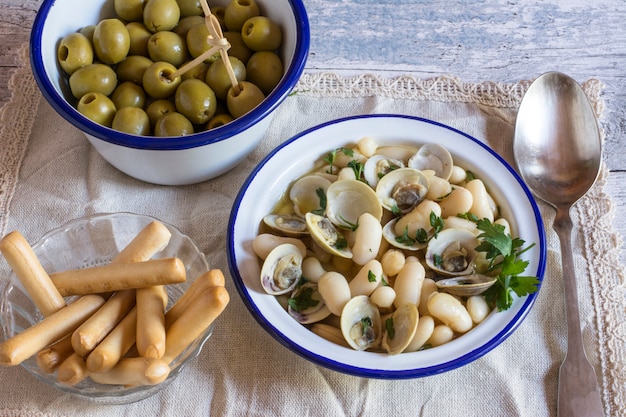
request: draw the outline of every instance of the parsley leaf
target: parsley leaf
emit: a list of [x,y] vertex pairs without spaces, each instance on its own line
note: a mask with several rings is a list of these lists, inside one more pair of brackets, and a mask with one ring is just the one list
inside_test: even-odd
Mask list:
[[364,164],[356,160],[351,160],[348,164],[349,167],[354,171],[355,177],[358,180],[363,180],[362,176],[363,174]]
[[288,305],[294,310],[299,312],[315,306],[320,302],[312,297],[314,290],[312,287],[302,287],[297,293],[295,297],[288,299]]
[[510,235],[505,233],[505,227],[485,218],[477,221],[477,227],[482,233],[477,236],[483,241],[475,250],[484,252],[489,263],[488,271],[497,272],[497,282],[484,293],[486,299],[489,304],[496,307],[501,311],[510,308],[513,302],[513,293],[520,297],[537,292],[540,282],[536,276],[521,276],[530,262],[518,259],[522,253],[534,246],[534,243],[523,249],[525,241],[519,238],[513,239]]
[[326,209],[327,203],[327,197],[323,188],[319,187],[315,191],[320,201],[320,208],[313,210],[312,211],[313,214],[320,215],[320,216],[324,215]]

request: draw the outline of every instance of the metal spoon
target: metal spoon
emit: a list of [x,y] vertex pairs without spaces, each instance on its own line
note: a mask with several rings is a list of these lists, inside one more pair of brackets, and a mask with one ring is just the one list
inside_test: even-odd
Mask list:
[[567,321],[568,347],[566,357],[560,368],[558,395],[558,417],[598,417],[604,414],[595,372],[585,353],[582,342],[576,282],[571,246],[572,223],[569,209],[591,188],[598,176],[601,159],[602,147],[600,135],[594,112],[581,87],[571,78],[561,73],[551,72],[542,75],[533,82],[524,96],[517,115],[514,142],[514,156],[522,177],[534,194],[556,209],[556,216],[553,226],[560,240]]

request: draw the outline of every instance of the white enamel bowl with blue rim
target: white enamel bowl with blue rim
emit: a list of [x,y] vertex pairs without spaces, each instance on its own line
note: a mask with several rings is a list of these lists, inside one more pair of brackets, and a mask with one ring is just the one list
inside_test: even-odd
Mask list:
[[544,230],[538,208],[530,192],[515,171],[495,152],[471,136],[440,123],[413,117],[394,115],[366,115],[332,121],[310,129],[284,142],[263,159],[248,177],[234,203],[228,227],[228,257],[230,270],[238,291],[246,306],[261,326],[277,340],[292,351],[316,364],[344,373],[364,377],[391,379],[413,378],[434,375],[466,365],[489,352],[511,335],[527,315],[533,305],[537,293],[516,299],[509,310],[491,313],[483,322],[467,333],[444,345],[421,351],[391,356],[385,353],[355,351],[327,341],[296,322],[280,305],[274,296],[265,293],[260,286],[260,262],[252,250],[251,242],[258,233],[262,217],[271,211],[294,179],[313,169],[314,162],[334,149],[356,143],[361,137],[370,136],[380,145],[405,144],[418,145],[434,141],[443,145],[452,153],[456,163],[473,172],[482,179],[510,222],[514,235],[536,245],[523,256],[530,262],[524,274],[543,278],[546,260],[546,248]]
[[[283,43],[280,51],[285,69],[284,76],[276,87],[259,106],[233,122],[215,129],[181,137],[159,138],[126,134],[97,124],[80,114],[67,98],[71,96],[67,82],[57,62],[57,46],[63,37],[85,26],[96,23],[103,18],[114,16],[113,0],[44,0],[38,12],[33,25],[30,42],[30,60],[35,79],[47,101],[65,120],[84,133],[90,143],[110,164],[128,175],[147,182],[168,185],[180,185],[201,182],[215,177],[232,169],[252,151],[263,137],[278,106],[288,97],[302,74],[308,53],[310,40],[308,17],[302,0],[258,0],[262,13],[277,22],[283,31]],[[229,0],[210,0],[209,6],[225,6]]]

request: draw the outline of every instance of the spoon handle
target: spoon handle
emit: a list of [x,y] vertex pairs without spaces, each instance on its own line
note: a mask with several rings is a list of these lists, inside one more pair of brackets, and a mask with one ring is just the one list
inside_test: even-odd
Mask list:
[[558,403],[557,416],[562,417],[600,417],[604,415],[602,402],[595,372],[586,355],[582,341],[576,280],[572,256],[571,239],[572,223],[568,209],[557,209],[557,214],[553,227],[560,239],[567,325],[568,344],[566,357],[560,368],[559,374]]

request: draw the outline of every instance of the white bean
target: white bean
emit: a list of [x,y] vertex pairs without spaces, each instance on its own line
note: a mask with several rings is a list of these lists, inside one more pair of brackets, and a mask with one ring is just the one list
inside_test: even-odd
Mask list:
[[439,202],[441,209],[441,217],[445,218],[455,216],[460,213],[465,213],[469,211],[473,203],[473,197],[471,192],[462,187],[457,186],[453,188],[451,193]]
[[433,347],[439,346],[449,342],[453,339],[454,335],[454,331],[448,326],[444,324],[440,324],[435,326],[432,333],[430,337],[425,343]]
[[393,305],[396,295],[395,291],[392,287],[388,286],[378,286],[370,296],[370,300],[382,310],[385,311],[392,309]]
[[309,256],[304,259],[302,263],[302,272],[304,277],[309,281],[317,283],[319,279],[326,271],[319,260],[319,259],[313,256]]
[[353,255],[352,260],[359,265],[363,265],[372,260],[378,255],[378,253],[382,239],[382,226],[378,219],[368,212],[365,212],[358,217],[358,226],[355,232],[354,243],[351,249]]
[[366,137],[361,138],[357,143],[357,146],[361,154],[369,158],[376,153],[378,146],[376,142],[370,137]]
[[454,164],[451,175],[448,181],[453,184],[460,184],[466,180],[467,176],[466,170],[461,167]]
[[356,180],[356,176],[354,170],[350,167],[344,167],[339,170],[337,180]]
[[359,295],[365,295],[369,296],[379,285],[382,279],[383,272],[381,263],[378,260],[374,259],[364,265],[349,283],[349,285],[352,297]]
[[501,217],[494,221],[494,223],[502,225],[505,228],[504,231],[505,234],[511,234],[510,224],[509,223],[506,219]]
[[347,279],[341,274],[330,270],[321,276],[318,283],[318,290],[322,298],[329,309],[335,315],[340,316],[344,306],[351,298],[350,288]]
[[439,292],[434,280],[429,278],[425,278],[422,287],[420,298],[420,302],[418,308],[419,313],[423,316],[426,315],[430,315],[428,308],[428,301],[431,294]]
[[311,331],[321,337],[329,341],[340,345],[346,347],[350,347],[346,341],[340,329],[337,327],[322,323],[316,323],[311,327]]
[[486,218],[493,222],[494,216],[490,202],[491,200],[488,194],[485,186],[482,180],[478,179],[473,179],[466,184],[466,189],[471,192],[473,199],[472,206],[469,211],[480,219]]
[[428,310],[432,316],[447,325],[453,330],[460,333],[464,333],[471,329],[473,325],[472,320],[466,308],[458,299],[451,295],[446,293],[437,293],[430,297],[428,303]]
[[428,175],[429,184],[428,191],[425,198],[436,201],[442,198],[447,195],[451,192],[452,188],[451,184],[446,180],[435,175]]
[[469,297],[466,302],[466,307],[469,314],[473,322],[477,324],[483,321],[491,311],[484,297],[480,295],[475,295]]
[[256,236],[252,243],[253,250],[261,259],[265,259],[270,252],[276,247],[284,243],[290,243],[296,245],[305,257],[306,253],[306,246],[300,239],[294,238],[277,236],[269,233],[264,233]]
[[431,212],[434,212],[437,216],[441,215],[441,206],[432,200],[424,200],[408,213],[399,219],[395,225],[394,229],[395,235],[402,236],[406,232],[412,237],[416,235],[417,230],[422,229],[427,231],[431,229],[430,218]]
[[413,352],[418,350],[423,347],[426,343],[431,337],[433,333],[435,327],[435,323],[434,319],[430,316],[420,316],[415,334],[412,340],[408,346],[405,350],[405,352]]
[[453,215],[455,216],[446,217],[444,220],[444,229],[454,228],[461,229],[465,229],[470,231],[473,233],[478,234],[477,224],[473,221],[463,218]]
[[425,278],[425,270],[423,266],[420,262],[407,262],[398,274],[394,283],[394,289],[396,292],[396,299],[394,300],[394,304],[397,308],[407,303],[412,303],[419,307],[422,285]]
[[383,269],[384,274],[390,277],[396,276],[405,264],[405,256],[400,250],[391,248],[386,251],[381,258],[381,262]]

